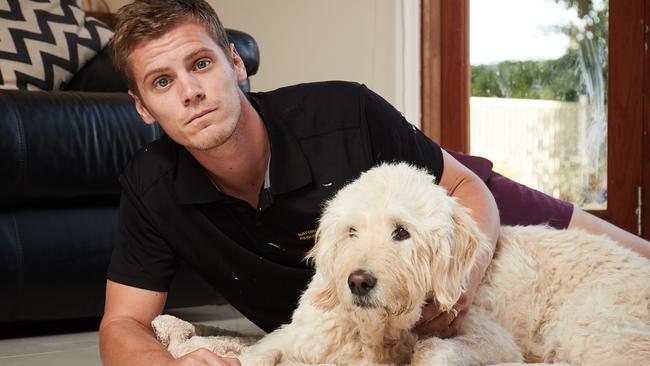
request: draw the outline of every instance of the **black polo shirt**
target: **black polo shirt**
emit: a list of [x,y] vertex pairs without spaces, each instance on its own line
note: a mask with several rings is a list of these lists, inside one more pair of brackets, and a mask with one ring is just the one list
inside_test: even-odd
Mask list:
[[312,246],[323,203],[344,185],[371,167],[385,161],[405,161],[426,168],[437,177],[441,177],[443,166],[441,149],[409,123],[386,101],[362,85],[348,82],[322,82],[287,87],[270,92],[249,94],[249,99],[262,118],[267,129],[271,147],[270,188],[260,191],[260,207],[254,208],[247,203],[222,193],[212,185],[204,170],[186,149],[164,136],[138,152],[120,178],[123,189],[120,210],[120,230],[108,274],[110,280],[131,286],[166,292],[181,259],[187,261],[235,307],[249,319],[267,331],[289,321],[300,293],[313,273],[301,259]]

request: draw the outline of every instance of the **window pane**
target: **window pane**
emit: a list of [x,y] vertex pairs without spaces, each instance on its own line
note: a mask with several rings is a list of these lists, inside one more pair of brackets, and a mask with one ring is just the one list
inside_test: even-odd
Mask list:
[[561,199],[569,200],[589,209],[606,209],[607,189],[607,114],[606,102],[607,86],[607,34],[608,2],[600,0],[470,0],[470,59],[472,71],[471,126],[471,154],[488,157],[495,165],[495,170],[517,181]]

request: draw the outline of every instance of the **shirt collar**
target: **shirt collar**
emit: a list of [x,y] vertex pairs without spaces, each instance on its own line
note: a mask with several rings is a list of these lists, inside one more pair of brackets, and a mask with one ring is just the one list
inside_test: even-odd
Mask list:
[[[271,159],[269,166],[270,182],[270,190],[272,195],[277,195],[289,192],[304,187],[312,182],[312,176],[307,159],[304,154],[297,139],[285,124],[286,119],[290,117],[295,108],[287,108],[279,114],[264,102],[264,93],[249,93],[249,99],[253,106],[261,116],[267,130],[270,143]],[[185,148],[179,146],[178,161],[173,179],[174,189],[181,203],[186,204],[201,204],[219,201],[224,199],[224,194],[215,188],[210,181],[204,169]]]
[[252,104],[264,121],[269,139],[271,152],[270,171],[270,189],[273,196],[289,192],[304,187],[312,182],[312,176],[308,161],[304,154],[296,137],[288,127],[287,123],[297,111],[297,107],[291,105],[279,111],[275,110],[273,105],[269,105],[265,103],[264,93],[250,93],[249,97]]
[[177,174],[173,178],[174,189],[181,204],[203,204],[223,200],[224,194],[215,188],[211,182],[204,169],[192,155],[183,147],[179,145],[179,150],[177,165],[175,172]]

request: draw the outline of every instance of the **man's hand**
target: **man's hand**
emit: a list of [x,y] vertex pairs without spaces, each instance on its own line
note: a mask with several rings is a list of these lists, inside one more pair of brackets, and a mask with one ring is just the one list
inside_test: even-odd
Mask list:
[[423,308],[420,320],[412,330],[415,333],[421,338],[429,336],[435,336],[441,338],[447,338],[455,336],[467,315],[471,302],[470,296],[465,292],[451,310],[446,312],[441,311],[437,303],[433,300],[429,301]]
[[177,359],[172,360],[165,364],[165,366],[240,366],[240,362],[236,359],[232,358],[221,357],[210,351],[204,348],[201,348],[185,355]]
[[421,338],[429,336],[435,336],[441,338],[447,338],[455,336],[458,332],[467,315],[477,289],[482,279],[483,273],[482,268],[475,266],[469,278],[466,289],[457,302],[450,311],[444,312],[440,310],[439,306],[435,300],[430,300],[422,309],[421,318],[412,330],[415,333]]

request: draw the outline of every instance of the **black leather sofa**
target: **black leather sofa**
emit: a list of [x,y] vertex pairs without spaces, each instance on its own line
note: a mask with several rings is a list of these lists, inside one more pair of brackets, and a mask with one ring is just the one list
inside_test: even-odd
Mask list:
[[[159,127],[144,124],[137,114],[124,84],[111,67],[109,50],[104,50],[85,66],[61,92],[0,91],[0,326],[22,322],[66,320],[101,316],[103,310],[105,277],[117,229],[120,188],[117,177],[132,155],[144,144],[160,136]],[[182,266],[170,290],[167,307],[179,307],[223,303],[223,299],[188,267]],[[228,34],[244,61],[249,76],[256,74],[259,63],[259,52],[254,39],[245,33],[228,29]],[[248,80],[241,88],[248,89]]]

